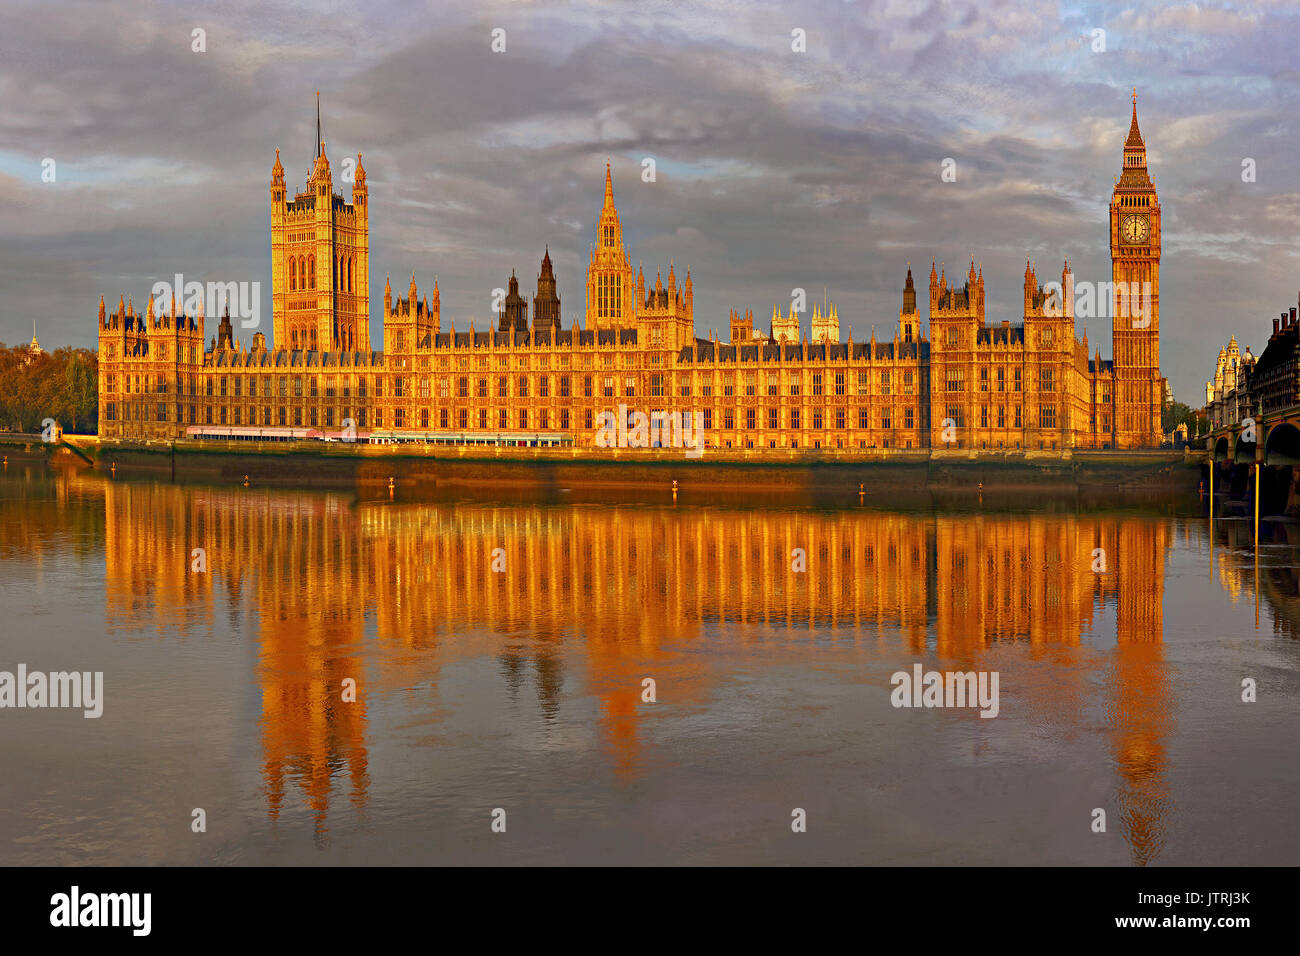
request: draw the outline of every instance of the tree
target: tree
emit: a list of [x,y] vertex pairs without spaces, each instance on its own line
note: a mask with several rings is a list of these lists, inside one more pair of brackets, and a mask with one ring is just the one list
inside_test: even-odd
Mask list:
[[1163,406],[1161,420],[1162,431],[1171,432],[1178,424],[1187,420],[1192,411],[1186,404],[1175,401]]
[[97,356],[95,351],[65,347],[51,353],[33,354],[27,345],[7,347],[0,343],[0,427],[21,432],[36,432],[45,418],[54,418],[67,432],[88,431],[97,428],[98,398],[98,379]]

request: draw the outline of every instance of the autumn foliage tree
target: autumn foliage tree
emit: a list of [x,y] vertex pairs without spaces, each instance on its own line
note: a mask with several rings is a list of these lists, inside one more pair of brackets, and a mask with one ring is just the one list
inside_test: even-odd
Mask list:
[[51,352],[33,354],[27,344],[9,347],[0,342],[0,430],[34,433],[40,431],[42,421],[47,418],[55,419],[66,432],[93,432],[97,430],[98,402],[97,389],[98,379],[97,356],[94,351],[64,347]]

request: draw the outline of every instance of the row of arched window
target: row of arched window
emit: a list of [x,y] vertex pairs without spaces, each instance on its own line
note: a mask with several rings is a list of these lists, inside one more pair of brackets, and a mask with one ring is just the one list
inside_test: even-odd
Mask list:
[[[317,331],[304,329],[303,330],[293,329],[290,333],[290,348],[294,350],[307,349],[315,351],[318,347]],[[348,352],[355,351],[356,345],[355,330],[350,328],[335,331],[335,338],[333,344],[333,349]]]
[[352,292],[354,280],[354,258],[340,255],[336,261],[334,288],[338,291]]
[[[289,291],[316,289],[315,256],[300,256],[289,258]],[[336,261],[333,281],[335,290],[351,293],[354,289],[355,273],[355,261],[353,257],[340,255]]]
[[296,291],[316,288],[315,262],[314,256],[300,256],[295,258],[291,257],[289,261],[289,291]]

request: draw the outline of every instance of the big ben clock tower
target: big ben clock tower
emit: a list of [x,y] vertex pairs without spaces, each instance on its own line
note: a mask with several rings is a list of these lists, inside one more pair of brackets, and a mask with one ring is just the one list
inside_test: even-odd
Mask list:
[[1110,239],[1113,287],[1112,316],[1114,378],[1113,447],[1120,448],[1158,447],[1162,441],[1161,416],[1164,383],[1159,370],[1159,269],[1161,250],[1161,213],[1156,191],[1148,174],[1145,145],[1138,124],[1134,89],[1132,121],[1123,152],[1123,170],[1114,188],[1110,210]]

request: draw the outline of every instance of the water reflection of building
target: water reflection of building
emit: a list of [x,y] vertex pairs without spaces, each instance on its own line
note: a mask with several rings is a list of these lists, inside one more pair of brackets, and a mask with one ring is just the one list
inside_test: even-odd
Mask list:
[[1168,759],[1166,744],[1172,724],[1173,693],[1163,653],[1163,609],[1164,559],[1168,546],[1168,524],[1129,518],[1113,523],[1112,549],[1107,552],[1115,556],[1116,646],[1107,683],[1108,723],[1112,734],[1114,759],[1121,779],[1117,796],[1120,819],[1134,862],[1142,866],[1154,860],[1163,848],[1167,820],[1171,808],[1166,771]]
[[[106,591],[110,617],[137,623],[150,619],[159,627],[186,623],[211,628],[216,609],[216,586],[223,587],[229,613],[237,618],[249,601],[260,651],[261,726],[266,794],[271,817],[276,818],[286,799],[286,779],[299,784],[320,838],[324,835],[334,777],[344,772],[350,776],[352,804],[363,805],[367,789],[366,711],[365,680],[356,650],[363,636],[364,605],[351,583],[360,567],[353,549],[352,514],[339,500],[216,490],[189,491],[174,486],[109,484],[105,496]],[[342,703],[343,679],[354,678],[360,690],[355,703]],[[194,573],[195,549],[201,549],[208,573]]]
[[[1262,560],[1256,561],[1252,522],[1237,520],[1216,520],[1213,526],[1213,572],[1220,586],[1230,597],[1234,604],[1244,601],[1255,601],[1257,608],[1257,624],[1261,605],[1267,610],[1272,633],[1293,638],[1300,636],[1300,566],[1293,561],[1296,548],[1300,548],[1300,526],[1290,521],[1266,521],[1261,524]],[[1203,547],[1210,547],[1207,524],[1198,522],[1187,528],[1187,534]]]
[[[600,701],[597,733],[618,778],[632,781],[647,772],[640,679],[652,674],[680,705],[707,704],[718,679],[708,656],[689,652],[700,639],[764,642],[835,628],[850,640],[901,640],[911,653],[933,653],[959,667],[973,663],[994,643],[1012,641],[1051,647],[1078,645],[1102,608],[1114,609],[1117,637],[1103,698],[1116,768],[1120,816],[1136,862],[1159,854],[1167,811],[1165,742],[1172,703],[1161,655],[1164,557],[1169,545],[1167,522],[1110,516],[634,509],[532,505],[363,504],[351,507],[339,496],[109,484],[105,491],[107,585],[110,620],[167,625],[211,616],[221,593],[229,609],[247,609],[260,652],[261,728],[268,806],[273,817],[292,804],[295,784],[322,834],[336,785],[362,806],[368,791],[367,694],[437,681],[450,662],[487,655],[497,658],[509,692],[519,697],[530,683],[544,718],[560,714],[567,676]],[[1084,671],[1073,688],[1054,686],[1042,709],[1094,697]],[[190,550],[205,547],[211,574],[189,573]],[[361,653],[368,632],[389,650],[421,652],[413,655]],[[342,681],[357,679],[358,703],[341,703]],[[790,569],[794,550],[806,551],[807,572]],[[1105,574],[1093,571],[1097,548],[1105,554]]]

